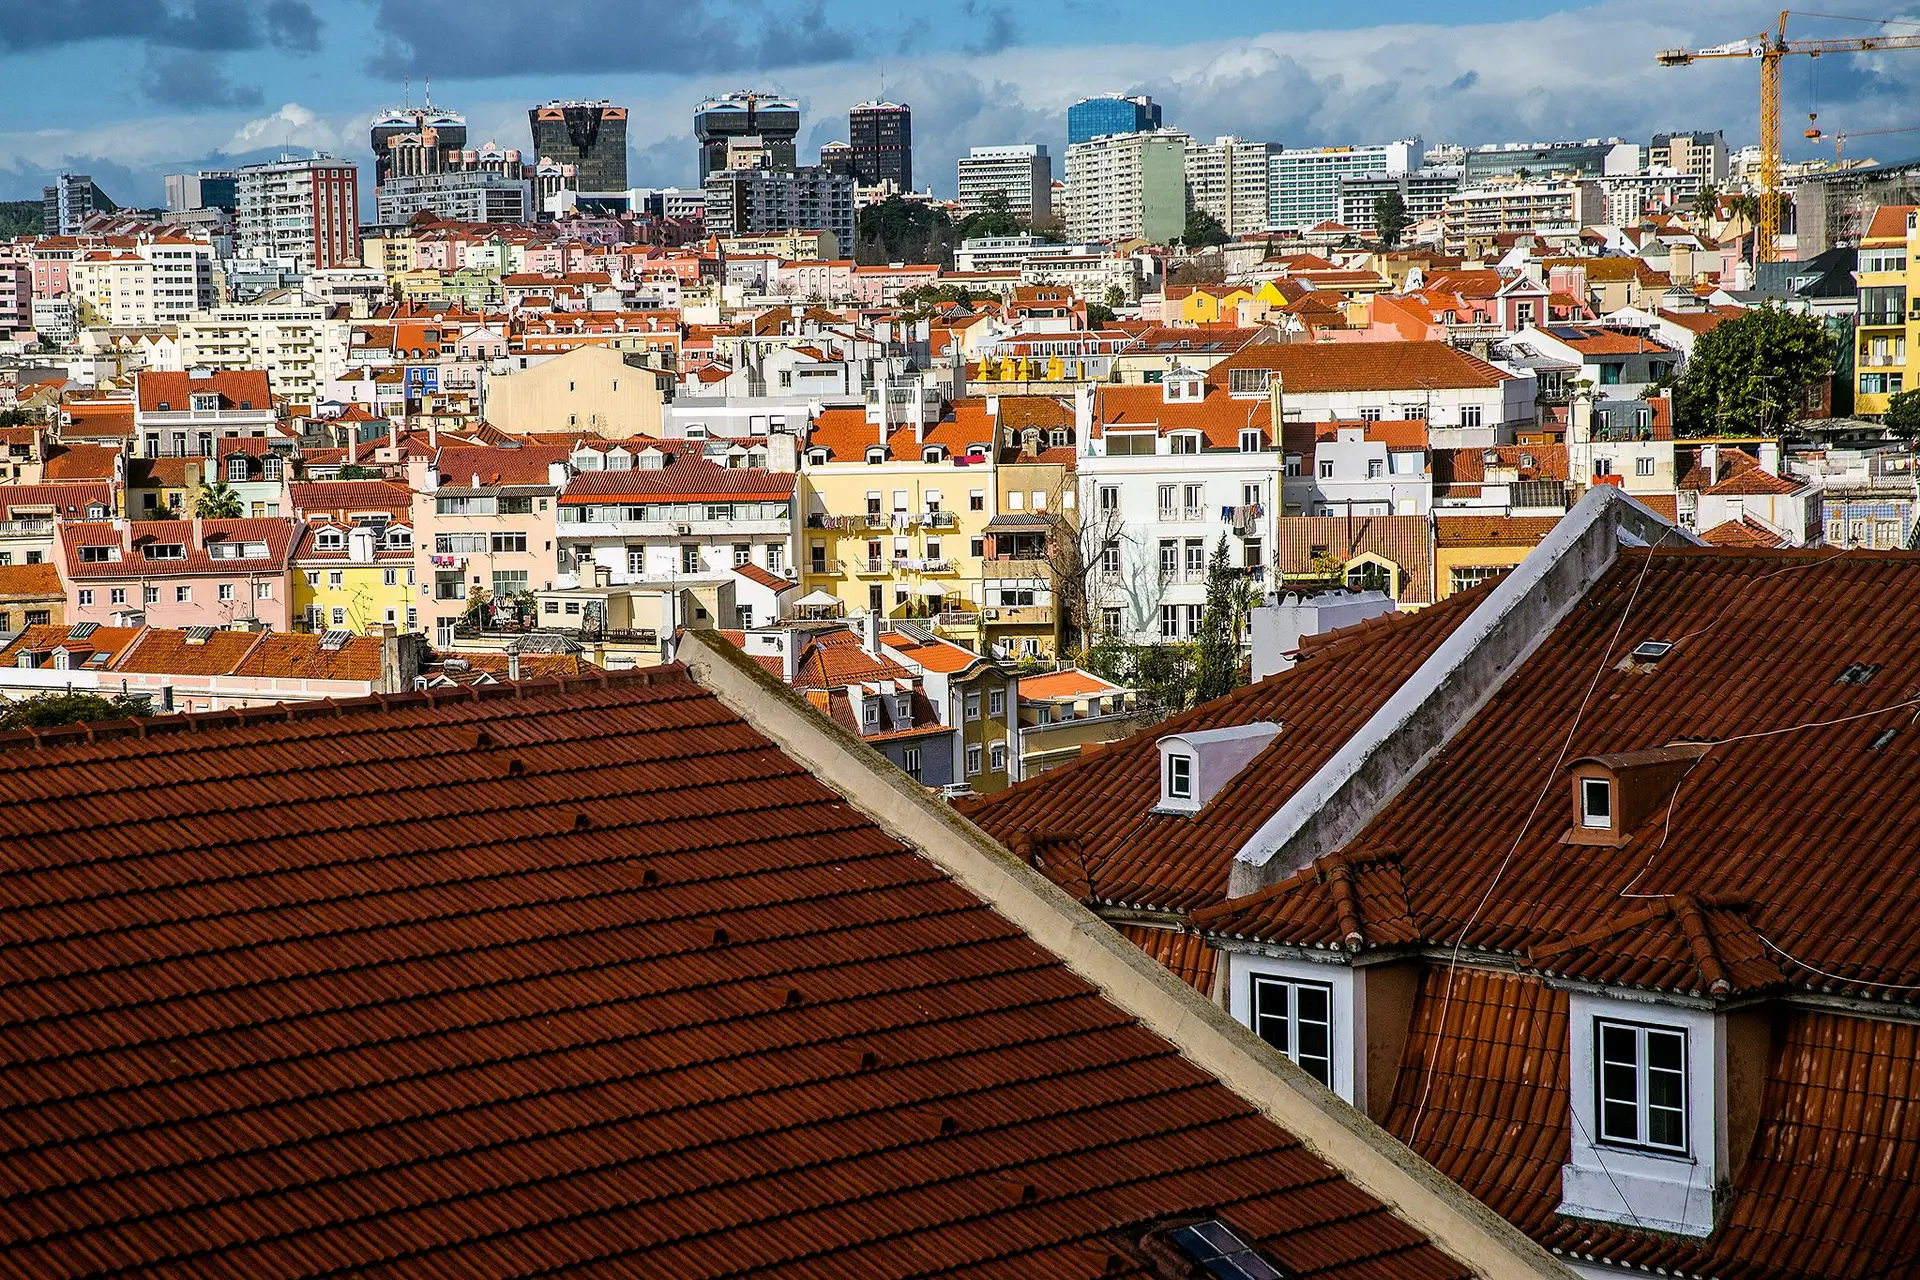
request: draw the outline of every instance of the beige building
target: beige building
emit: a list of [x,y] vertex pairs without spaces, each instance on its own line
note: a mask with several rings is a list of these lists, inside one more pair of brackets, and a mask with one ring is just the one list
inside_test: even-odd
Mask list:
[[179,324],[178,337],[182,366],[216,369],[265,369],[274,396],[294,403],[315,404],[325,384],[348,368],[351,322],[330,318],[325,306],[302,297],[298,291],[283,290],[246,304],[236,304],[200,312]]
[[483,405],[485,419],[503,430],[514,433],[578,430],[612,438],[644,437],[660,438],[663,430],[664,380],[670,376],[648,367],[628,363],[625,353],[600,346],[583,346],[544,362],[486,379]]
[[1213,214],[1229,234],[1235,236],[1264,231],[1268,223],[1269,173],[1271,157],[1279,151],[1279,146],[1226,135],[1209,144],[1189,143],[1185,155],[1185,171],[1190,207]]
[[69,294],[79,306],[82,321],[88,325],[143,326],[181,322],[214,302],[212,246],[206,242],[175,236],[146,237],[128,248],[100,248],[80,254],[68,265]]

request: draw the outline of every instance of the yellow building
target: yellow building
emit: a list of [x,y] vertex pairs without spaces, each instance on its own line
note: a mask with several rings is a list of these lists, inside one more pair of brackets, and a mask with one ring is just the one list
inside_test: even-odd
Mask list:
[[380,480],[311,482],[288,485],[290,507],[306,523],[292,557],[292,616],[309,631],[344,630],[370,635],[389,625],[401,630],[417,630],[419,623],[414,544],[410,517],[412,493],[405,485]]
[[1240,304],[1255,300],[1255,294],[1246,288],[1237,286],[1170,286],[1165,294],[1162,309],[1162,323],[1170,325],[1193,325],[1226,322],[1237,323]]
[[612,439],[634,437],[661,438],[665,395],[660,371],[628,364],[624,353],[601,345],[581,346],[555,358],[487,381],[486,421],[510,433],[552,432],[576,429]]
[[1472,588],[1517,566],[1559,522],[1555,516],[1442,515],[1434,521],[1434,567],[1433,598],[1437,601]]
[[1855,414],[1870,416],[1884,415],[1893,396],[1920,387],[1920,371],[1908,362],[1920,363],[1920,273],[1920,206],[1901,205],[1879,207],[1858,250],[1857,273],[1859,305],[1855,339]]

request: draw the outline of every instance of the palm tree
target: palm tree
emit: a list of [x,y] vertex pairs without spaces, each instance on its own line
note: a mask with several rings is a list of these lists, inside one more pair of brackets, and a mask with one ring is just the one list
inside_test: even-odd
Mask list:
[[1705,185],[1695,195],[1692,206],[1693,213],[1700,219],[1711,219],[1718,210],[1720,195],[1718,187],[1711,185]]
[[194,515],[206,519],[224,519],[237,518],[242,515],[242,505],[240,497],[229,485],[219,480],[209,484],[205,483],[195,492],[193,508]]

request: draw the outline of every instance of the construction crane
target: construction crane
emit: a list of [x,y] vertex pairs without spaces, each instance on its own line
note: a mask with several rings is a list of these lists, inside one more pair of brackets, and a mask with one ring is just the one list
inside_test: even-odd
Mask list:
[[[1703,59],[1756,58],[1760,60],[1760,205],[1755,254],[1759,262],[1776,261],[1780,216],[1780,76],[1782,59],[1788,55],[1820,56],[1829,53],[1856,53],[1920,48],[1920,35],[1850,37],[1788,40],[1786,30],[1792,11],[1781,11],[1775,30],[1699,50],[1675,49],[1658,52],[1656,61],[1663,66],[1686,66]],[[1874,19],[1846,19],[1874,23]],[[1800,14],[1804,17],[1829,16]]]
[[1844,147],[1848,139],[1893,135],[1920,132],[1920,125],[1872,130],[1826,133],[1816,128],[1806,129],[1805,136],[1810,140],[1832,140],[1835,145],[1835,161],[1837,166],[1843,158]]

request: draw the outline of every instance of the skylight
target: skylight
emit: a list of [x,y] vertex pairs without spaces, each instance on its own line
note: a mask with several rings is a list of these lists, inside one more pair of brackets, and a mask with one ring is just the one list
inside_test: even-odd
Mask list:
[[1225,1280],[1284,1280],[1287,1274],[1255,1253],[1230,1227],[1215,1218],[1168,1232],[1167,1240],[1203,1268],[1208,1275]]
[[1642,662],[1656,662],[1663,658],[1674,646],[1673,642],[1654,640],[1640,642],[1630,653],[1635,660]]

